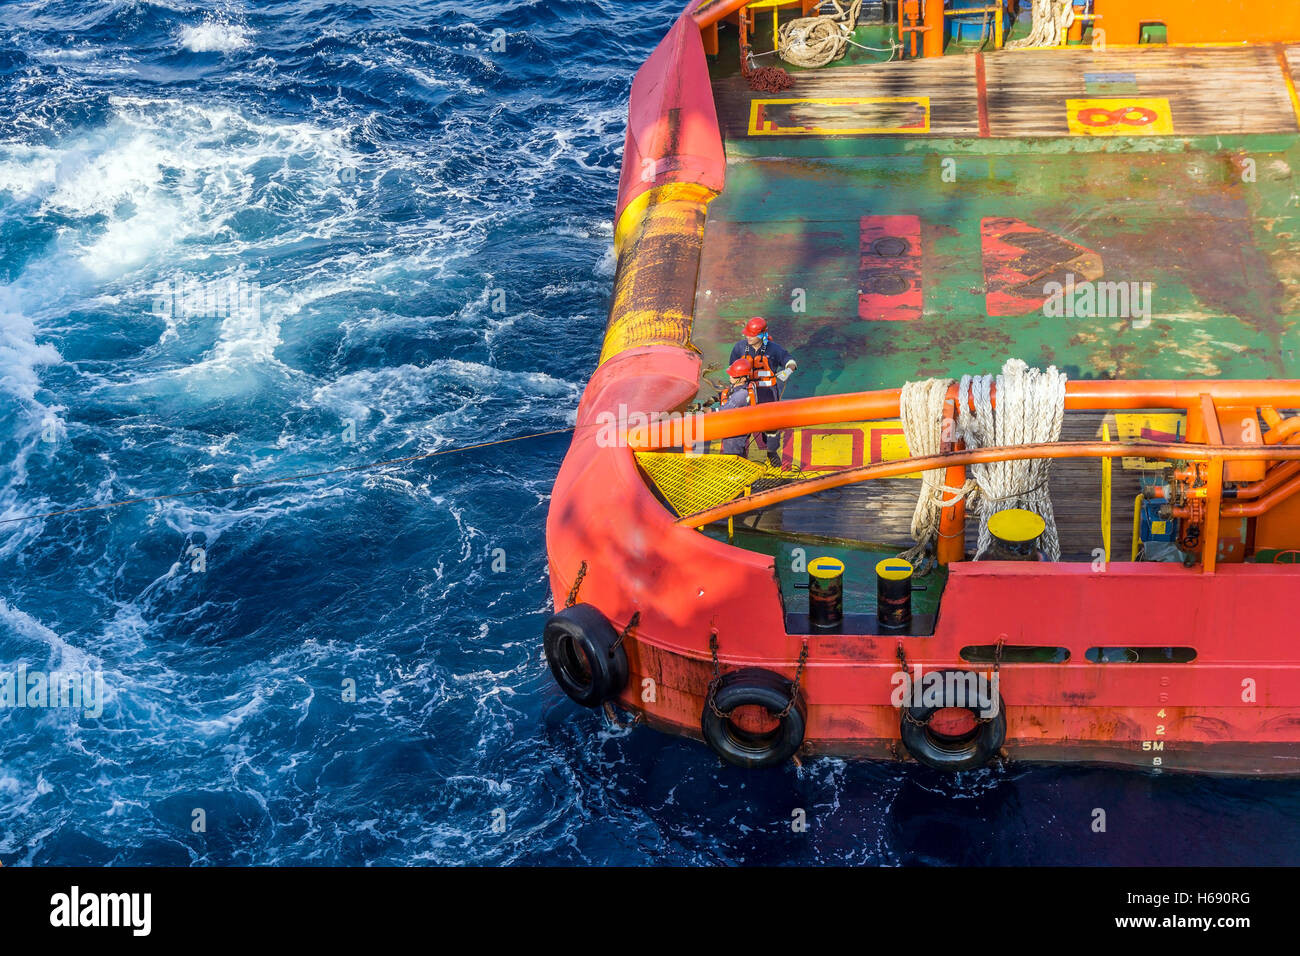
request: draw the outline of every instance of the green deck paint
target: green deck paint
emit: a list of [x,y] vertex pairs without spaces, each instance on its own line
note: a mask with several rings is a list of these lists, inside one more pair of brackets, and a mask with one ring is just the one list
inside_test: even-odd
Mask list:
[[[766,315],[774,335],[800,362],[789,397],[895,386],[913,378],[994,371],[1010,356],[1063,368],[1074,378],[1285,377],[1294,374],[1300,309],[1300,208],[1294,172],[1300,162],[1300,144],[1295,137],[1220,137],[1211,143],[1160,137],[1160,149],[1132,149],[1129,141],[1107,141],[1113,149],[1062,150],[1060,140],[1019,140],[1019,151],[954,150],[952,141],[911,139],[904,148],[872,155],[752,159],[732,156],[726,189],[709,209],[693,339],[710,365],[722,363],[749,315]],[[979,223],[994,216],[1015,217],[1099,252],[1104,263],[1103,281],[1150,283],[1152,313],[1149,317],[988,316]],[[871,322],[857,318],[860,215],[913,214],[922,218],[924,317],[916,322]],[[1242,182],[1240,159],[1253,159],[1256,182]],[[945,159],[951,159],[952,183],[943,177]],[[793,312],[802,289],[806,312]]]

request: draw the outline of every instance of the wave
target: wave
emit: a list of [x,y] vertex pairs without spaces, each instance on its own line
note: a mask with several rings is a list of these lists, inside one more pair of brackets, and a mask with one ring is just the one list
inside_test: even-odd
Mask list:
[[195,53],[229,52],[246,49],[252,47],[252,33],[246,26],[223,19],[209,17],[200,24],[182,27],[178,40],[183,48]]

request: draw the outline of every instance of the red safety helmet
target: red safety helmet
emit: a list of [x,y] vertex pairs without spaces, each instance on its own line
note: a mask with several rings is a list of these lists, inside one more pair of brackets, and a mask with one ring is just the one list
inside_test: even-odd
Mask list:
[[735,378],[748,377],[752,376],[754,370],[752,360],[748,357],[743,357],[733,362],[729,367],[728,372],[729,376]]
[[767,330],[767,324],[764,318],[756,316],[750,319],[744,328],[744,332],[745,336],[754,336],[764,334]]

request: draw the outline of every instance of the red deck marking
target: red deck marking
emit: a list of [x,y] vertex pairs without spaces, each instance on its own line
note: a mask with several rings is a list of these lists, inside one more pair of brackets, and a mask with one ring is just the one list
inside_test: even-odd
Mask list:
[[1023,315],[1043,308],[1049,296],[1046,286],[1053,282],[1065,285],[1069,275],[1073,275],[1075,283],[1096,280],[1102,276],[1101,256],[1095,251],[1018,219],[1006,218],[985,218],[980,222],[985,277],[986,309],[990,316]]
[[987,85],[985,64],[982,52],[976,52],[975,57],[975,72],[977,88],[978,115],[979,137],[984,138],[991,137],[987,96]]
[[1080,110],[1077,115],[1079,122],[1085,125],[1095,127],[1105,127],[1117,125],[1134,126],[1146,126],[1158,120],[1158,114],[1150,109],[1138,106],[1129,106],[1112,110],[1096,107],[1091,107]]
[[864,320],[904,321],[920,319],[923,309],[923,297],[921,263],[921,230],[919,217],[904,215],[863,216],[860,221],[859,317]]

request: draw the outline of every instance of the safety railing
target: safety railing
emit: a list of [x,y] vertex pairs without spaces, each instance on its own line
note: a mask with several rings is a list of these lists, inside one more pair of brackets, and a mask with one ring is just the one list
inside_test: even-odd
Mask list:
[[[679,517],[677,524],[698,527],[797,498],[858,483],[938,469],[946,470],[946,485],[962,486],[968,465],[1017,460],[1087,458],[1103,460],[1126,458],[1204,463],[1204,472],[1197,476],[1194,509],[1174,512],[1175,517],[1200,519],[1202,570],[1213,571],[1217,563],[1220,521],[1224,518],[1257,517],[1300,490],[1300,429],[1300,418],[1283,419],[1274,409],[1300,408],[1300,381],[1118,381],[1066,383],[1065,410],[1181,409],[1188,413],[1187,441],[1177,444],[1067,441],[966,450],[950,442],[942,453],[873,463],[792,481]],[[899,416],[900,389],[800,399],[719,412],[650,432],[628,433],[628,445],[639,452],[691,446],[740,435],[843,422],[891,419]],[[1252,441],[1226,442],[1218,409],[1249,410],[1263,418],[1270,430]],[[944,508],[940,561],[960,560],[965,517],[963,507]],[[1274,463],[1261,480],[1233,485],[1230,501],[1225,501],[1225,466],[1236,461]],[[954,419],[959,392],[954,384],[945,407],[945,421]]]

